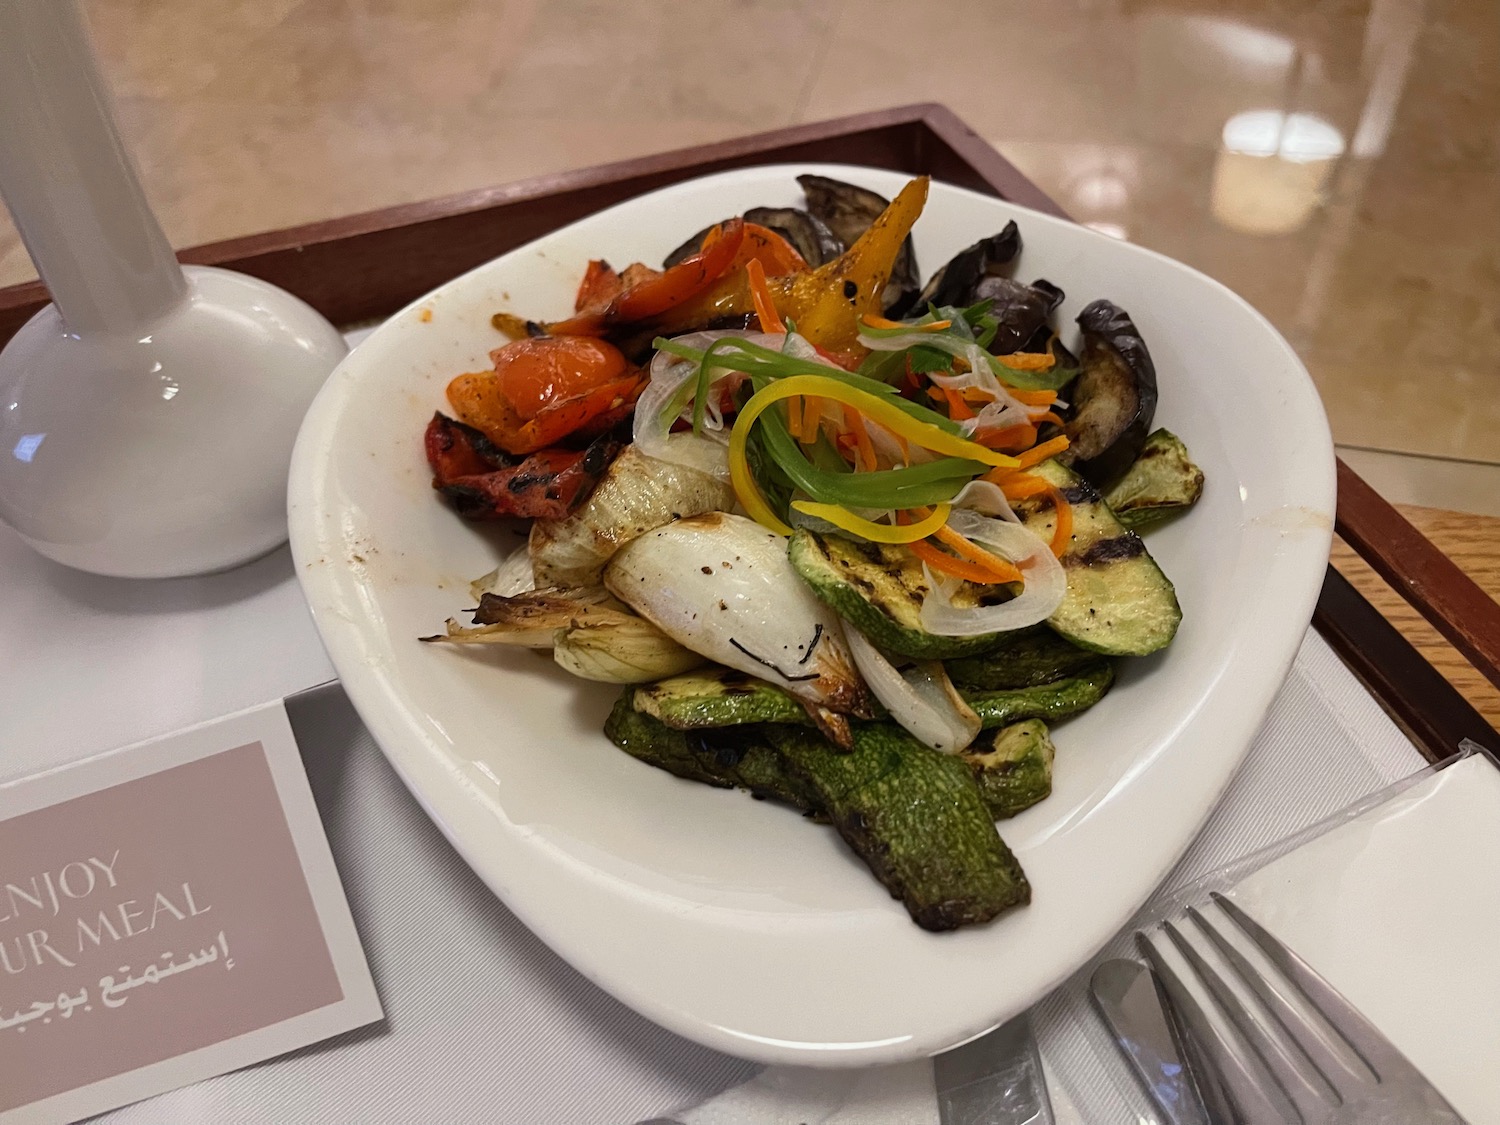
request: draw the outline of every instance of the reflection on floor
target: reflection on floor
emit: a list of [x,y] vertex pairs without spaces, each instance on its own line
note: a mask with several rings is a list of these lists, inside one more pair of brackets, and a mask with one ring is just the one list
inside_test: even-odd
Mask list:
[[[175,244],[185,245],[802,121],[919,100],[946,102],[1084,223],[1183,259],[1226,282],[1274,320],[1310,365],[1348,459],[1396,500],[1497,513],[1500,487],[1500,32],[1493,0],[1076,0],[951,0],[937,19],[896,0],[660,0],[630,4],[571,0],[85,0],[148,190]],[[0,228],[0,285],[29,276],[29,264],[10,228]]]

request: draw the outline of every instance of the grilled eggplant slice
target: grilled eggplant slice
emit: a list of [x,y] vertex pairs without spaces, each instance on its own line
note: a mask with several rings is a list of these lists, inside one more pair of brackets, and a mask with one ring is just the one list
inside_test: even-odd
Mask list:
[[[822,221],[808,211],[791,208],[753,208],[743,214],[745,221],[771,229],[786,239],[812,269],[838,257],[848,248]],[[709,232],[714,228],[710,226],[695,234],[670,253],[663,262],[663,269],[668,269],[698,251]]]
[[1063,291],[1045,280],[1039,280],[1029,285],[1005,276],[986,276],[979,280],[965,303],[970,304],[983,300],[991,301],[990,313],[998,322],[996,334],[990,346],[992,353],[1002,355],[1022,351],[1044,351],[1053,334],[1049,320],[1052,313],[1065,297]]
[[840,256],[852,244],[846,244],[834,234],[822,220],[805,210],[790,208],[754,208],[744,213],[745,220],[771,229],[785,237],[808,265],[814,269]]
[[1011,221],[997,234],[980,240],[959,253],[936,272],[921,291],[915,304],[916,309],[925,309],[929,304],[937,306],[966,306],[976,301],[975,292],[981,282],[996,275],[1016,258],[1021,249],[1021,237],[1016,223]]
[[1157,402],[1157,381],[1153,362],[1145,344],[1127,312],[1108,301],[1102,300],[1089,304],[1076,319],[1083,332],[1082,371],[1071,387],[1071,415],[1064,429],[1071,446],[1060,459],[1100,489],[1106,488],[1124,474],[1140,453],[1151,427]]
[[1045,724],[1038,720],[1027,720],[1004,727],[984,736],[959,756],[970,768],[992,815],[999,819],[1011,817],[1050,796],[1055,749]]
[[1168,430],[1159,429],[1148,437],[1139,455],[1129,469],[1105,494],[1105,500],[1126,527],[1140,532],[1193,506],[1201,495],[1204,484],[1204,474],[1191,460],[1184,443]]
[[[836,238],[851,248],[858,239],[888,207],[890,201],[870,190],[823,176],[804,174],[796,178],[806,194],[809,212],[826,225]],[[881,299],[882,306],[887,316],[901,316],[912,305],[921,285],[912,239],[908,235],[898,255]]]
[[795,570],[821,600],[858,628],[880,649],[918,660],[941,660],[984,652],[1001,642],[1006,634],[990,634],[973,637],[950,637],[930,633],[920,625],[920,608],[927,589],[921,563],[905,547],[877,544],[798,529],[790,539],[789,558]]
[[774,725],[764,729],[789,773],[813,790],[843,839],[924,930],[943,931],[986,922],[1010,908],[1030,901],[1030,888],[1021,867],[995,830],[994,820],[968,767],[955,756],[936,753],[893,724],[864,724],[856,728],[853,752],[838,753],[809,729]]
[[[1071,507],[1074,534],[1061,560],[1067,572],[1067,591],[1059,607],[1048,620],[1048,625],[1076,646],[1109,655],[1145,655],[1165,647],[1173,637],[1182,618],[1174,587],[1151,557],[1140,537],[1121,523],[1094,487],[1054,459],[1042,463],[1031,470],[1058,488]],[[1016,502],[1015,510],[1029,528],[1050,542],[1056,517],[1049,498],[1037,497]]]

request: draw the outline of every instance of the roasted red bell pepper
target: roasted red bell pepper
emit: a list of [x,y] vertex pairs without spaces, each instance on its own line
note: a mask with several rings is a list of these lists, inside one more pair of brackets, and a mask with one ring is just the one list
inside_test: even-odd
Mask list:
[[628,414],[645,383],[644,373],[630,366],[618,350],[603,340],[585,337],[538,337],[515,341],[492,352],[495,370],[460,375],[447,386],[447,398],[462,421],[479,430],[496,445],[511,454],[526,454],[553,445],[570,435],[591,436]]
[[577,508],[587,497],[622,445],[615,437],[600,437],[585,449],[545,449],[523,458],[511,455],[495,446],[479,431],[436,412],[426,429],[424,445],[434,476],[433,487],[443,493],[460,515],[470,519],[519,518],[563,518]]
[[626,288],[602,311],[584,312],[568,320],[548,325],[548,331],[555,336],[579,335],[598,336],[614,325],[634,322],[656,316],[702,292],[727,271],[735,261],[745,234],[746,223],[737,217],[711,232],[698,252],[664,272],[647,277]]

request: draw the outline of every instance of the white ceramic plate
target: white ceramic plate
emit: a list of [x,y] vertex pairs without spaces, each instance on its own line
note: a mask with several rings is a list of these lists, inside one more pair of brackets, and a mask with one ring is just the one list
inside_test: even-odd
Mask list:
[[1157,422],[1182,436],[1207,475],[1206,493],[1194,513],[1149,537],[1152,551],[1177,586],[1185,619],[1167,652],[1124,664],[1117,687],[1097,708],[1059,727],[1054,795],[1001,827],[1033,883],[1034,902],[986,926],[938,936],[918,929],[832,833],[779,806],[674,778],[618,752],[600,732],[616,689],[575,680],[534,652],[476,654],[416,642],[470,601],[466,586],[522,540],[513,532],[464,524],[433,495],[420,436],[453,374],[482,368],[501,339],[488,320],[501,307],[538,318],[565,315],[587,259],[656,261],[692,231],[755,205],[800,205],[795,173],[818,170],[893,195],[905,178],[886,171],[800,164],[730,172],[667,188],[583,220],[458,278],[389,320],[337,368],[308,414],[295,449],[290,488],[291,539],[299,574],[328,651],[360,715],[422,805],[494,892],[565,959],[627,1004],[680,1034],[742,1057],[815,1066],[878,1064],[934,1053],[985,1031],[1037,1001],[1121,927],[1187,845],[1228,783],[1292,660],[1315,603],[1328,553],[1334,502],[1334,459],[1321,403],[1299,359],[1262,316],[1218,283],[1165,257],[988,197],[937,183],[914,237],[924,272],[1015,217],[1026,242],[1017,275],[1048,278],[1067,290],[1061,325],[1092,298],[1109,297],[1130,311],[1153,352],[1161,390]]

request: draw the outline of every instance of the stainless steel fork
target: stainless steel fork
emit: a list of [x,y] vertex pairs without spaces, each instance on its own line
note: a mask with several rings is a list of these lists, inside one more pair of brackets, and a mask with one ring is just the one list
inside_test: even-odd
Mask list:
[[1186,1060],[1213,1122],[1240,1125],[1463,1125],[1463,1119],[1414,1066],[1365,1018],[1304,961],[1225,896],[1212,895],[1217,910],[1187,909],[1192,928],[1167,922],[1152,934],[1137,932],[1135,940],[1160,980]]

